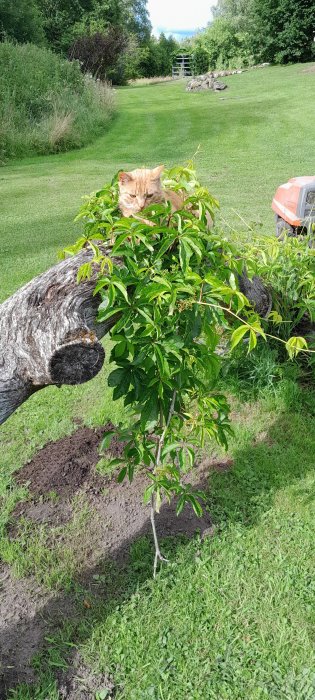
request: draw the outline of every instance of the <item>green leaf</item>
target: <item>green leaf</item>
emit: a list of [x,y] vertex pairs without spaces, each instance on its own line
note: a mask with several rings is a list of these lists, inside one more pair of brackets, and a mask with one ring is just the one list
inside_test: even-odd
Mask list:
[[250,329],[249,339],[249,343],[248,350],[249,352],[256,347],[257,343],[257,337],[255,332],[251,327]]
[[114,387],[118,386],[125,377],[126,376],[126,372],[125,368],[118,368],[111,372],[109,376],[108,377],[108,386],[113,387]]
[[231,339],[231,350],[235,348],[249,330],[249,327],[246,325],[242,325],[237,328],[232,334]]
[[130,231],[128,231],[118,236],[112,250],[112,255],[116,255],[115,254],[120,247],[125,241],[126,239],[130,238]]
[[107,432],[106,432],[103,438],[100,446],[100,450],[103,451],[109,448],[111,441],[113,437],[116,433],[115,431],[109,431]]
[[127,474],[127,468],[128,467],[124,466],[119,473],[117,479],[118,483],[122,483],[122,482],[125,478]]
[[167,445],[163,448],[162,453],[161,452],[163,458],[168,454],[176,449],[181,447],[181,443],[177,442],[175,442],[168,445]]
[[281,315],[276,311],[271,311],[268,316],[267,320],[270,321],[271,321],[276,324],[279,324],[283,322],[283,319]]
[[121,340],[115,347],[114,345],[114,353],[116,358],[118,358],[124,355],[127,345],[125,340]]
[[159,414],[158,405],[158,401],[157,396],[154,391],[150,397],[143,406],[141,412],[141,428],[146,431],[150,431],[156,426],[158,419]]
[[112,283],[123,295],[126,301],[129,303],[128,295],[127,290],[123,283],[119,281],[115,280],[113,280]]
[[108,286],[110,282],[109,278],[103,278],[99,279],[94,289],[93,294],[94,296],[98,294],[99,291]]
[[308,347],[306,339],[302,337],[294,336],[293,335],[286,343],[286,348],[291,359],[297,356],[299,352],[300,352]]
[[201,505],[197,499],[191,494],[190,493],[187,497],[190,502],[195,513],[198,517],[201,517],[203,513],[203,510]]
[[150,484],[145,490],[143,499],[145,504],[148,504],[154,491],[155,487],[154,483],[152,484]]
[[184,272],[186,271],[187,267],[187,249],[183,241],[180,241],[179,248],[179,254],[180,264],[183,271]]
[[178,516],[182,511],[185,505],[186,499],[184,493],[178,500],[176,506],[176,515]]

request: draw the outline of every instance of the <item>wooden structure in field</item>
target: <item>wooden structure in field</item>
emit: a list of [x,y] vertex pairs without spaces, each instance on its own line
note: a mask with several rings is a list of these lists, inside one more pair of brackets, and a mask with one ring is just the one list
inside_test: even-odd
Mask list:
[[192,76],[191,55],[187,53],[180,53],[175,56],[173,63],[172,70],[172,77],[174,78],[187,77]]

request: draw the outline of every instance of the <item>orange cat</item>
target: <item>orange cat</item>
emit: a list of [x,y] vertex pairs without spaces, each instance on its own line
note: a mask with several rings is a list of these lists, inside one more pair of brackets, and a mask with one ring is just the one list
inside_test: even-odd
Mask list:
[[[183,208],[184,202],[184,197],[178,193],[173,191],[164,189],[161,180],[161,175],[164,165],[151,169],[141,168],[128,172],[120,172],[119,177],[119,207],[124,217],[134,217],[144,222],[149,225],[153,226],[155,224],[137,215],[144,209],[151,204],[170,201],[173,212]],[[209,213],[207,212],[207,220],[209,229],[213,224]]]
[[136,216],[140,212],[146,207],[152,204],[170,201],[172,206],[172,210],[175,211],[182,208],[184,200],[180,195],[175,192],[163,189],[160,176],[163,170],[164,166],[159,166],[151,170],[142,168],[129,172],[121,172],[119,175],[119,207],[124,217],[134,216],[136,218],[141,218]]

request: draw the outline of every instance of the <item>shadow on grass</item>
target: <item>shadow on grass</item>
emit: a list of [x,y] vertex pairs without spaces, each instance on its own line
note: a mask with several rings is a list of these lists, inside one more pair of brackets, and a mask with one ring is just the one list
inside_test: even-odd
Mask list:
[[247,526],[255,525],[259,520],[262,514],[272,507],[275,495],[278,491],[291,485],[298,484],[303,477],[315,470],[315,418],[303,413],[286,412],[279,415],[278,419],[273,423],[267,432],[258,433],[255,438],[244,447],[237,448],[234,452],[235,465],[232,471],[228,473],[214,473],[210,480],[210,494],[208,506],[211,514],[215,521],[237,522]]
[[[42,652],[37,668],[40,678],[58,664],[50,662],[55,637],[59,652],[59,658],[66,659],[71,667],[69,656],[69,645],[77,646],[88,640],[97,626],[105,621],[116,607],[129,599],[141,587],[143,592],[150,591],[155,584],[152,580],[152,568],[153,548],[150,534],[150,524],[148,516],[140,528],[131,535],[122,531],[119,544],[109,558],[99,561],[97,565],[82,572],[75,584],[73,592],[54,595],[32,616],[21,616],[18,623],[5,631],[0,641],[2,650],[2,678],[0,675],[0,700],[10,697],[9,690],[23,682],[31,682],[32,676],[29,670],[30,652],[32,657],[37,651]],[[208,508],[215,523],[219,525],[216,536],[220,537],[220,525],[238,523],[250,527],[258,523],[263,513],[272,507],[276,493],[283,488],[299,483],[300,479],[315,471],[315,419],[302,414],[283,412],[266,432],[258,434],[254,440],[234,449],[234,467],[230,470],[222,470],[222,465],[213,463],[197,487],[204,488],[210,474],[210,484]],[[200,547],[200,538],[196,537],[192,544],[187,537],[193,536],[198,527],[201,534],[206,531],[211,521],[205,517],[198,523],[188,510],[177,519],[173,506],[163,505],[157,520],[159,533],[163,536],[173,533],[177,535],[163,541],[163,552],[175,562],[177,554],[187,547],[185,556],[192,557]],[[56,672],[60,682],[76,671]],[[177,585],[173,566],[170,585]],[[26,697],[33,697],[32,690]]]

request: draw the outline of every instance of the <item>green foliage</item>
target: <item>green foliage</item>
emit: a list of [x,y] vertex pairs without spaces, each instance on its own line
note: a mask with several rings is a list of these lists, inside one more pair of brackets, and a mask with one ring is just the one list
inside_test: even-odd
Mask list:
[[[256,274],[264,279],[272,294],[272,310],[263,324],[269,345],[258,343],[258,352],[248,355],[250,342],[240,343],[243,337],[247,338],[251,330],[244,325],[236,329],[232,336],[232,345],[239,345],[236,353],[224,358],[222,374],[224,378],[223,386],[230,388],[239,395],[240,390],[247,395],[249,390],[254,397],[262,391],[274,390],[275,386],[283,380],[295,385],[298,378],[314,380],[315,340],[312,325],[315,319],[315,250],[308,245],[308,240],[303,237],[299,239],[289,238],[280,243],[276,238],[256,237],[244,246],[242,252],[247,261],[247,269],[250,275]],[[288,363],[288,354],[291,361],[298,357],[298,361]]]
[[49,50],[28,44],[16,45],[5,42],[0,45],[0,67],[1,75],[0,98],[0,158],[4,160],[10,157],[32,153],[56,152],[83,145],[102,131],[108,122],[113,110],[113,100],[111,91],[108,87],[82,75],[78,63],[71,63],[58,57]]
[[286,341],[298,330],[304,318],[315,321],[315,250],[308,245],[307,237],[293,238],[287,238],[282,243],[275,238],[262,237],[254,239],[245,246],[245,254],[248,258],[248,268],[251,274],[256,274],[262,277],[270,287],[273,297],[273,309],[269,316],[270,326],[276,329],[277,335]]
[[43,19],[38,7],[36,0],[20,0],[17,2],[14,0],[0,0],[0,40],[2,41],[7,39],[16,41],[21,43],[28,42],[32,42],[36,44],[43,44],[45,39],[43,23]]
[[257,0],[252,0],[250,7],[252,30],[252,44],[254,52],[258,59],[277,63],[283,63],[312,60],[315,56],[314,47],[314,4],[305,0]]
[[79,36],[69,50],[69,59],[78,59],[82,71],[89,74],[102,81],[109,80],[117,84],[123,84],[125,81],[125,64],[124,57],[129,48],[129,39],[127,34],[121,28],[116,27],[107,29],[104,33],[99,32],[93,33],[83,36]]
[[[207,214],[213,216],[217,203],[205,188],[201,187],[192,168],[174,167],[164,175],[167,187],[185,194],[185,209],[172,213],[170,203],[150,205],[143,213],[145,220],[121,217],[117,207],[117,180],[91,197],[83,206],[77,218],[85,221],[84,234],[68,252],[76,253],[83,245],[89,245],[94,253],[93,261],[82,269],[79,277],[90,275],[93,265],[97,265],[100,274],[94,291],[103,297],[99,308],[99,321],[114,320],[111,335],[113,346],[110,358],[115,367],[107,379],[115,400],[123,398],[125,406],[131,407],[134,418],[130,428],[119,430],[120,437],[126,444],[122,458],[114,461],[123,465],[117,480],[132,479],[135,468],[144,467],[150,482],[145,495],[146,500],[155,497],[155,509],[159,510],[162,496],[176,495],[178,513],[188,501],[199,515],[198,495],[193,493],[191,486],[182,483],[182,474],[193,466],[196,452],[207,436],[226,446],[230,430],[227,400],[215,390],[221,362],[215,350],[224,333],[237,326],[232,335],[232,347],[248,332],[250,349],[256,346],[256,334],[265,336],[258,317],[251,310],[245,297],[237,288],[237,277],[243,267],[232,245],[208,229]],[[246,318],[245,325],[239,326],[239,312]],[[100,243],[111,244],[110,252],[100,247]],[[110,443],[112,433],[106,436],[106,448]]]
[[207,72],[209,69],[209,64],[210,56],[209,52],[203,45],[197,44],[193,51],[192,58],[192,68],[194,74],[201,74]]
[[314,59],[314,6],[306,0],[226,0],[219,0],[218,4],[214,11],[214,21],[192,41],[193,45],[201,46],[208,52],[211,68],[219,68],[240,67],[264,61],[275,63],[284,63],[302,61],[309,61]]
[[137,77],[147,77],[166,76],[171,75],[174,56],[178,49],[178,44],[172,36],[168,38],[162,33],[158,40],[152,36],[148,42],[141,48],[138,54],[138,61],[136,67],[137,73]]
[[44,31],[47,43],[54,51],[61,53],[65,53],[72,39],[74,27],[82,20],[85,15],[92,11],[94,4],[93,0],[36,0],[41,13]]
[[[175,167],[165,173],[165,185],[185,195],[185,208],[172,213],[170,203],[154,204],[144,210],[143,219],[121,218],[118,208],[117,178],[85,203],[76,219],[85,221],[84,235],[66,252],[75,253],[87,244],[93,252],[93,260],[81,268],[78,278],[90,277],[94,265],[100,271],[94,294],[100,294],[99,322],[114,320],[111,335],[113,345],[110,360],[115,366],[108,379],[109,386],[113,388],[113,400],[123,399],[124,405],[131,408],[134,418],[130,427],[117,431],[126,445],[122,457],[112,461],[111,466],[123,465],[117,480],[132,479],[135,469],[144,468],[151,482],[145,492],[145,500],[154,502],[158,511],[163,496],[176,495],[178,513],[188,501],[199,515],[201,493],[194,494],[190,486],[182,483],[182,474],[193,466],[197,450],[207,437],[214,438],[226,448],[230,429],[226,399],[216,391],[220,365],[217,346],[229,340],[231,351],[245,342],[248,354],[256,348],[258,338],[275,340],[283,345],[292,359],[308,347],[304,336],[291,334],[307,311],[312,319],[314,292],[313,250],[298,242],[281,242],[275,239],[248,244],[242,253],[207,226],[207,213],[213,217],[216,202],[200,184],[192,167],[182,168]],[[275,303],[269,319],[262,322],[237,287],[245,259],[248,274],[259,274],[274,287]],[[285,302],[290,319],[284,319],[279,309],[281,299]],[[114,431],[104,437],[104,449],[109,447]],[[270,334],[269,326],[286,330]]]
[[239,68],[253,63],[253,57],[251,51],[248,32],[240,29],[234,17],[224,16],[220,16],[212,23],[192,41],[193,47],[193,56],[199,66],[199,62],[202,73],[205,69],[201,67],[206,63],[206,55],[208,58],[208,66],[210,69],[235,68]]
[[36,0],[41,13],[43,28],[48,45],[56,51],[66,54],[75,39],[79,36],[87,36],[94,33],[118,28],[136,38],[141,43],[149,40],[151,27],[146,6],[146,0]]
[[[151,26],[147,6],[147,0],[29,0],[21,0],[17,3],[12,0],[0,0],[0,40],[14,40],[20,43],[31,42],[38,45],[45,44],[57,53],[72,58],[78,54],[83,72],[90,72],[98,77],[103,77],[102,62],[110,66],[112,73],[109,77],[115,84],[123,84],[128,78],[138,77],[144,48],[154,53],[153,44],[155,40],[151,36]],[[176,44],[173,39],[168,40],[164,38],[165,47],[162,41],[157,50],[157,74],[164,75],[167,69],[165,62],[169,57],[172,45]],[[105,46],[100,46],[99,41],[91,45],[91,36],[105,37],[109,34],[120,37],[124,50],[116,52],[114,59],[110,63],[111,46],[113,42],[109,40]],[[86,54],[81,60],[80,51],[73,51],[78,41],[80,46],[88,44],[87,51],[90,55],[90,63],[86,59]],[[99,66],[94,65],[99,62]]]
[[73,39],[67,43],[67,53],[70,58],[75,57],[79,58],[82,71],[91,73],[102,80],[104,76],[115,84],[125,84],[128,79],[139,76],[139,66],[144,49],[151,41],[150,37],[151,27],[145,0],[116,0],[112,2],[105,0],[94,2],[91,11],[84,13],[79,21],[74,24],[71,30]]

